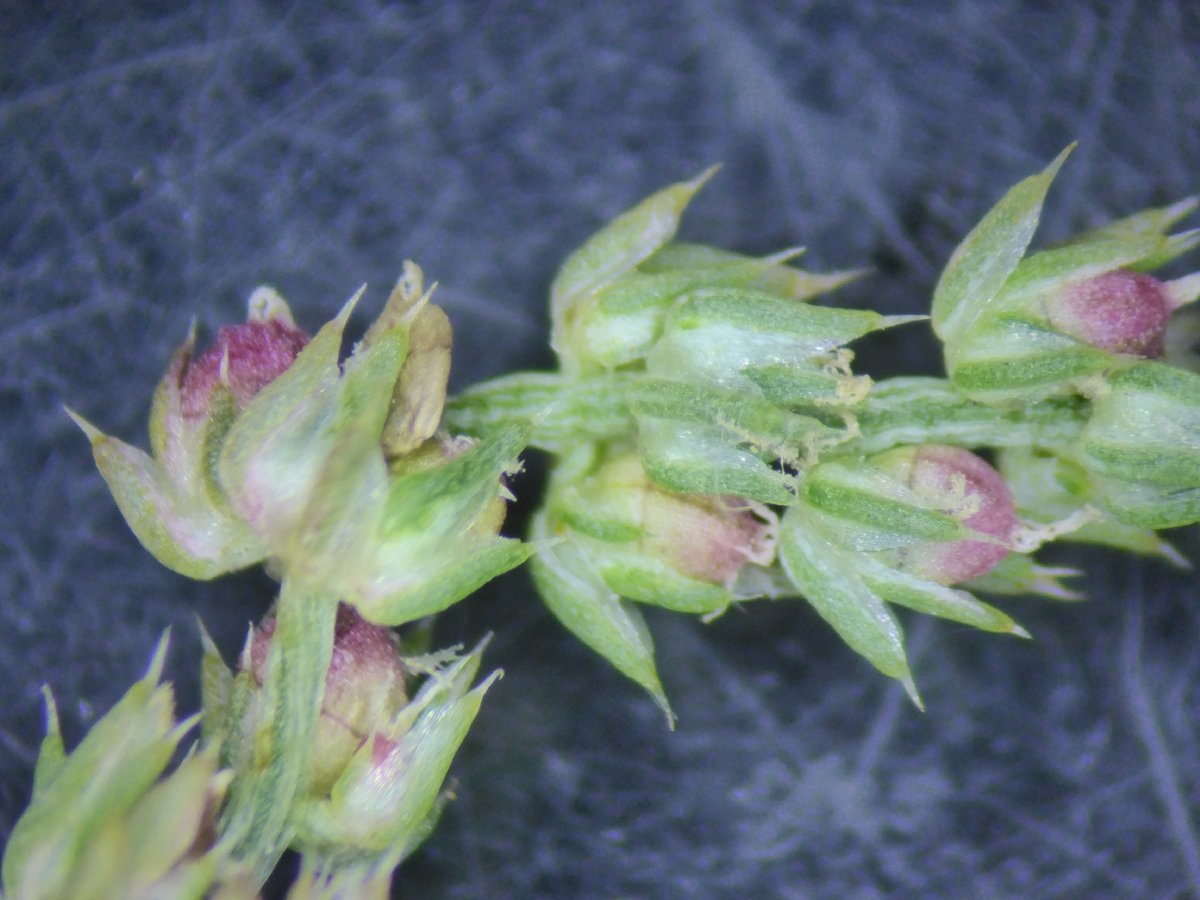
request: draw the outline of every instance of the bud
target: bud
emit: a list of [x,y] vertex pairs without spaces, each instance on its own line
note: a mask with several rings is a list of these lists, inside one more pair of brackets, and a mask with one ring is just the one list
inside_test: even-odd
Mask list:
[[[569,528],[577,541],[588,547],[598,570],[615,591],[631,599],[698,613],[718,613],[732,599],[728,594],[745,564],[767,565],[773,560],[777,518],[766,506],[721,495],[681,495],[661,489],[648,479],[637,456],[630,452],[604,461],[590,475],[555,489],[548,502],[564,534]],[[664,590],[663,576],[674,584],[670,591]]]
[[1194,276],[1163,283],[1144,272],[1162,265],[1197,245],[1200,231],[1169,234],[1169,228],[1196,208],[1195,200],[1149,210],[1079,236],[1053,249],[1026,256],[1049,187],[1070,147],[1045,170],[1012,188],[957,248],[936,287],[933,304],[933,324],[945,347],[946,367],[955,385],[973,399],[996,404],[1026,403],[1054,395],[1087,392],[1094,377],[1132,364],[1137,357],[1160,356],[1164,347],[1164,334],[1170,312],[1200,296],[1200,278]]
[[1143,362],[1112,374],[1100,387],[1093,399],[1093,413],[1073,449],[1073,456],[1089,478],[1088,488],[1095,500],[1122,523],[1140,528],[1157,530],[1200,522],[1200,375],[1157,362]]
[[289,368],[309,340],[295,325],[286,303],[272,289],[263,287],[251,294],[247,323],[221,328],[214,344],[196,356],[194,331],[175,354],[153,397],[150,421],[151,455],[106,435],[69,410],[67,411],[90,439],[97,464],[126,519],[138,539],[161,563],[182,574],[205,579],[250,565],[267,555],[263,542],[232,509],[213,466],[231,428],[257,394]]
[[671,720],[671,712],[655,670],[652,641],[639,613],[628,601],[646,603],[678,612],[716,616],[743,595],[737,586],[744,569],[773,562],[778,518],[764,505],[727,496],[676,494],[656,486],[648,478],[636,454],[624,453],[602,461],[584,460],[591,452],[584,446],[553,475],[547,501],[533,528],[534,540],[545,545],[532,562],[535,584],[550,609],[568,629],[649,692]]
[[1025,631],[1003,612],[979,601],[968,592],[948,585],[983,575],[1005,560],[1018,526],[1012,496],[999,474],[974,453],[952,446],[922,445],[893,449],[862,460],[841,458],[821,463],[806,472],[799,503],[785,511],[781,526],[780,559],[786,579],[849,644],[883,673],[901,681],[915,703],[921,705],[904,650],[902,628],[885,604],[893,603],[989,631],[1027,636]]
[[291,368],[253,399],[232,427],[219,455],[217,473],[235,511],[269,547],[274,568],[319,595],[342,598],[374,622],[396,625],[441,611],[495,576],[525,561],[533,548],[498,536],[506,492],[502,476],[515,470],[529,428],[513,425],[486,441],[462,441],[436,433],[445,394],[450,335],[444,314],[429,307],[419,268],[409,264],[379,319],[347,360],[339,362],[343,331],[358,294],[320,331]]
[[47,733],[37,759],[32,802],[10,834],[3,862],[3,886],[6,897],[74,897],[85,884],[89,896],[120,897],[206,896],[222,886],[234,896],[249,896],[254,888],[246,872],[232,862],[223,846],[214,848],[215,818],[229,782],[230,773],[218,771],[214,748],[189,753],[170,775],[164,773],[182,738],[195,725],[195,718],[176,723],[172,687],[159,684],[167,642],[164,636],[145,677],[133,686],[108,714],[94,724],[75,751],[65,753],[53,696],[46,690]]
[[[348,861],[390,871],[428,835],[446,799],[441,787],[452,760],[480,706],[484,692],[501,675],[498,671],[473,690],[471,685],[479,666],[483,645],[463,657],[451,650],[423,657],[403,657],[393,631],[364,620],[351,606],[341,603],[337,611],[332,648],[310,746],[297,755],[267,762],[268,778],[271,765],[290,766],[303,758],[306,766],[286,811],[285,834],[291,834],[291,847],[316,860],[319,870],[332,870]],[[279,676],[269,664],[278,635],[275,619],[270,618],[250,635],[236,676],[229,675],[210,644],[206,650],[205,722],[215,722],[239,779],[252,779],[259,770],[258,748],[276,739],[269,697],[271,679]],[[425,678],[415,696],[409,697],[406,680]],[[297,651],[291,645],[282,648],[280,660]],[[212,690],[213,681],[225,682],[221,690]]]

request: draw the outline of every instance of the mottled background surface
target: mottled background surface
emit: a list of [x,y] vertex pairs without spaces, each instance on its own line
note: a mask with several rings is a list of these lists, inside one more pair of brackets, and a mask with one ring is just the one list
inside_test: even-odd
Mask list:
[[[1052,192],[1043,237],[1200,191],[1200,6],[1192,2],[636,2],[340,4],[247,3],[7,3],[0,17],[0,837],[25,803],[41,721],[39,685],[54,686],[70,742],[139,675],[162,628],[175,629],[169,668],[187,711],[197,706],[198,613],[230,657],[271,597],[265,577],[249,574],[199,586],[159,568],[134,541],[92,467],[86,442],[59,409],[65,401],[122,438],[143,443],[149,393],[193,316],[205,334],[242,317],[249,290],[267,280],[288,296],[302,325],[315,329],[364,280],[377,307],[406,256],[421,262],[457,327],[456,385],[548,361],[545,294],[558,261],[604,220],[651,190],[721,160],[725,167],[688,214],[684,235],[753,252],[804,242],[812,268],[873,267],[876,273],[843,292],[845,303],[920,313],[951,247],[1009,184],[1039,168],[1072,139],[1081,143]],[[398,880],[405,897],[1171,897],[1199,893],[1200,620],[1195,575],[1097,552],[1056,552],[1049,558],[1086,567],[1087,604],[1007,603],[1037,640],[1024,643],[906,618],[926,715],[848,651],[802,603],[751,606],[711,624],[651,613],[663,677],[681,720],[670,734],[652,704],[551,621],[518,573],[444,617],[446,642],[497,632],[488,660],[506,668],[456,765],[459,800]],[[934,347],[913,328],[862,349],[868,371],[936,370]],[[533,475],[517,484],[526,516],[540,487]],[[1176,535],[1181,550],[1200,560],[1196,530]]]

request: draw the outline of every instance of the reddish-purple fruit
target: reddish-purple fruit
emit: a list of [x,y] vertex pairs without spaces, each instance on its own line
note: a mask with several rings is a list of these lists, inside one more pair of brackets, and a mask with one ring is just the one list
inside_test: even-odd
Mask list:
[[[405,674],[393,629],[369,623],[351,605],[339,604],[330,666],[327,672],[314,750],[311,759],[310,789],[317,793],[326,792],[344,769],[349,759],[368,738],[389,726],[394,717],[407,701]],[[249,668],[257,684],[262,685],[265,678],[268,652],[276,627],[273,615],[255,629],[249,646]]]
[[692,578],[717,584],[730,586],[747,563],[767,564],[773,559],[777,529],[773,521],[743,500],[731,497],[678,496],[652,489],[644,506],[643,526],[646,536],[643,543],[649,550],[667,560],[680,572]]
[[938,510],[954,516],[971,530],[994,537],[998,542],[967,540],[922,544],[905,548],[900,552],[899,568],[944,585],[964,582],[989,572],[1007,555],[1009,543],[1018,525],[1013,496],[1002,476],[982,458],[962,448],[942,445],[921,445],[888,452],[876,458],[876,462],[907,485],[917,496]]
[[1126,270],[1116,270],[1068,284],[1046,304],[1051,326],[1063,333],[1103,350],[1152,358],[1162,356],[1166,326],[1174,305],[1166,285],[1153,276]]
[[253,320],[221,328],[214,343],[198,356],[190,360],[181,360],[180,407],[185,419],[201,419],[209,413],[211,395],[218,385],[223,385],[231,392],[237,412],[243,410],[253,397],[288,368],[310,340],[305,333],[283,318],[273,318],[265,320]]

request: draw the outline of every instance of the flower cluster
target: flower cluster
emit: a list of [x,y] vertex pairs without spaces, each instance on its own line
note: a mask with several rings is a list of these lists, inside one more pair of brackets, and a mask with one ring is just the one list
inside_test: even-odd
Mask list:
[[[855,339],[922,319],[812,303],[858,273],[811,274],[792,265],[800,249],[758,258],[675,240],[683,210],[713,172],[663,189],[617,218],[566,259],[551,288],[551,340],[558,371],[507,375],[446,401],[452,330],[410,262],[382,312],[345,359],[344,331],[359,294],[310,339],[273,289],[255,291],[246,323],[221,329],[213,345],[197,355],[194,332],[177,351],[152,399],[148,455],[72,415],[91,441],[96,462],[134,534],[161,563],[203,580],[259,563],[281,583],[272,613],[250,634],[234,671],[204,635],[202,746],[165,778],[167,761],[194,720],[175,724],[169,688],[158,687],[162,649],[147,675],[68,757],[48,695],[48,734],[38,758],[33,805],[13,831],[2,872],[11,896],[58,896],[82,871],[108,895],[242,896],[257,889],[288,846],[303,854],[301,890],[340,896],[383,895],[391,872],[431,831],[444,802],[447,771],[498,671],[474,687],[483,647],[420,654],[392,628],[434,615],[528,558],[539,594],[560,622],[648,693],[674,723],[639,603],[708,619],[751,599],[803,598],[849,646],[920,702],[896,606],[992,632],[1028,637],[1027,631],[977,593],[1075,597],[1061,580],[1074,573],[1037,564],[1033,552],[1060,537],[1183,561],[1158,531],[1200,521],[1200,375],[1178,310],[1200,297],[1200,273],[1164,280],[1151,273],[1200,243],[1200,231],[1170,233],[1197,201],[1141,212],[1034,254],[1028,248],[1063,153],[1046,170],[1015,185],[957,248],[934,291],[930,321],[943,346],[947,377],[874,380],[853,370]],[[528,544],[501,537],[509,481],[527,444],[555,457]]]
[[[1192,248],[1200,234],[1166,232],[1196,205],[1190,201],[1128,218],[1023,259],[1048,187],[1065,154],[1052,167],[1015,187],[957,249],[936,289],[931,320],[944,344],[948,379],[897,378],[878,383],[851,371],[853,339],[914,319],[805,303],[855,274],[813,275],[787,265],[798,250],[758,259],[673,241],[680,214],[710,173],[659,192],[613,221],[567,260],[552,287],[551,307],[558,374],[509,376],[478,386],[452,401],[447,418],[463,431],[484,436],[521,420],[534,423],[531,443],[556,455],[546,501],[535,520],[534,538],[546,545],[531,564],[546,604],[563,624],[652,694],[670,717],[649,634],[632,601],[712,617],[739,600],[802,596],[855,649],[919,701],[892,604],[993,631],[1027,635],[1009,616],[976,598],[973,591],[1074,596],[1059,580],[1069,572],[1040,566],[1029,556],[1042,542],[1062,536],[1178,558],[1154,530],[1200,520],[1200,376],[1162,361],[1172,312],[1200,294],[1200,275],[1163,282],[1147,272]],[[665,507],[687,512],[663,521],[657,511]]]
[[206,660],[205,737],[233,776],[219,822],[225,843],[264,880],[287,845],[307,848],[328,873],[353,865],[388,871],[429,832],[446,770],[487,686],[468,692],[481,650],[460,658],[452,653],[425,672],[427,684],[411,703],[388,628],[436,614],[528,557],[533,546],[499,536],[506,500],[505,475],[515,471],[527,429],[517,425],[478,441],[440,431],[452,345],[448,318],[430,300],[419,269],[410,262],[382,312],[346,360],[340,359],[345,327],[361,292],[311,338],[298,329],[285,302],[269,287],[253,292],[247,323],[221,329],[212,347],[196,355],[194,335],[178,350],[155,394],[151,412],[151,455],[111,437],[73,414],[91,441],[98,466],[137,538],[165,565],[185,575],[204,579],[260,562],[282,583],[274,614],[256,633],[234,679],[210,645]]

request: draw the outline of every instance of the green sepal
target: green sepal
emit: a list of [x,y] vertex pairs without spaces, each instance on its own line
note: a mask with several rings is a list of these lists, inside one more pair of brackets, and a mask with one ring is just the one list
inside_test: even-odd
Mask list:
[[708,287],[690,292],[671,312],[663,334],[647,357],[647,370],[654,374],[681,380],[698,378],[735,387],[750,387],[752,383],[743,372],[748,366],[770,362],[819,371],[828,361],[829,352],[867,333],[922,319],[918,316],[887,316],[871,311],[816,306],[783,299],[763,291],[740,288]]
[[795,411],[801,408],[835,408],[841,410],[857,409],[868,398],[872,380],[866,376],[856,376],[827,366],[807,368],[782,364],[748,365],[741,372],[760,389],[764,397],[772,404]]
[[399,720],[389,730],[397,745],[389,764],[376,762],[375,736],[367,740],[347,765],[327,798],[302,801],[296,809],[294,847],[313,859],[326,875],[355,866],[392,869],[413,852],[431,833],[447,798],[442,789],[449,767],[477,714],[487,689],[503,674],[496,670],[477,687],[471,688],[486,641],[469,654],[433,670],[416,696],[402,709]]
[[865,584],[887,602],[993,633],[1005,633],[1028,638],[1028,633],[1004,612],[979,600],[967,591],[939,584],[890,567],[870,557],[860,557],[856,562]]
[[1200,522],[1200,375],[1156,362],[1143,362],[1112,374],[1094,399],[1093,414],[1079,440],[1076,459],[1092,478],[1096,499],[1121,521],[1141,528],[1160,529]]
[[226,665],[215,643],[202,623],[197,618],[202,648],[201,671],[201,729],[204,740],[209,744],[220,744],[226,730],[227,718],[234,687],[234,674]]
[[653,641],[640,612],[606,585],[585,551],[569,538],[555,542],[556,535],[549,524],[547,511],[542,510],[534,517],[530,539],[544,547],[531,561],[530,571],[538,591],[551,613],[570,631],[585,644],[601,655],[619,671],[647,691],[667,717],[668,725],[673,728],[674,716],[662,687],[655,665]]
[[285,546],[302,518],[312,490],[338,438],[335,428],[344,385],[338,363],[345,325],[362,292],[361,288],[344,306],[337,317],[322,327],[289,367],[251,400],[226,437],[219,464],[219,476],[237,512],[275,547]]
[[810,358],[876,330],[921,320],[926,317],[911,315],[887,316],[871,310],[858,310],[797,303],[760,290],[738,287],[711,286],[689,292],[685,300],[672,312],[671,326],[680,331],[692,331],[708,327],[727,328],[736,333],[759,338],[778,337],[798,359]]
[[619,547],[605,547],[592,554],[593,564],[605,584],[614,592],[624,598],[660,607],[675,612],[705,615],[714,615],[724,611],[736,599],[720,585],[685,576],[664,561],[648,557],[636,550]]
[[342,586],[329,583],[346,569],[357,570],[355,556],[362,557],[379,537],[376,523],[387,503],[381,502],[390,487],[386,462],[379,443],[389,409],[393,388],[404,357],[404,332],[396,328],[379,335],[369,348],[348,360],[338,386],[335,411],[329,421],[328,448],[313,474],[309,495],[304,501],[295,524],[281,534],[277,552],[284,570],[292,576],[326,588],[330,594],[339,595]]
[[536,545],[512,539],[492,538],[455,559],[442,548],[442,555],[436,567],[428,567],[419,571],[420,583],[400,586],[393,591],[389,588],[360,590],[347,598],[366,619],[378,624],[394,626],[440,612],[468,596],[500,575],[523,564],[537,553]]
[[789,412],[765,400],[746,396],[738,391],[713,385],[646,377],[636,382],[629,390],[629,406],[640,419],[654,419],[701,424],[715,424],[725,429],[733,439],[760,448],[788,461],[798,461],[814,443],[834,441],[842,437],[842,432],[812,417]]
[[396,625],[439,612],[502,573],[522,564],[536,549],[518,541],[498,537],[488,522],[488,508],[501,501],[501,477],[517,468],[516,460],[528,434],[528,427],[514,424],[451,459],[411,473],[391,478],[375,492],[363,494],[358,505],[349,509],[323,544],[325,564],[320,572],[309,569],[309,576],[341,599],[354,604],[365,617],[379,624]]
[[663,246],[639,265],[639,270],[648,273],[656,273],[713,268],[731,264],[772,262],[747,283],[748,287],[760,289],[781,297],[804,301],[829,292],[861,276],[864,272],[857,270],[823,273],[812,273],[782,264],[802,252],[797,249],[767,257],[751,257],[711,246],[680,242],[672,242]]
[[959,363],[952,369],[951,376],[956,387],[973,399],[991,404],[1021,404],[1045,399],[1076,387],[1086,378],[1132,362],[1131,358],[1118,356],[1086,344],[1052,330],[1035,321],[1015,315],[1002,315],[964,337],[958,344]]
[[149,434],[152,456],[165,470],[179,493],[198,505],[211,505],[220,519],[229,514],[229,505],[218,479],[216,468],[220,448],[237,414],[232,393],[225,385],[218,383],[211,387],[206,414],[198,421],[189,422],[182,411],[181,380],[191,362],[196,340],[194,320],[186,340],[174,353],[166,371],[152,395],[149,425]]
[[389,485],[383,518],[380,524],[381,535],[387,539],[407,533],[418,534],[427,530],[443,534],[464,521],[472,521],[500,494],[499,479],[506,472],[519,471],[518,456],[527,443],[530,427],[524,424],[512,424],[454,458],[414,473],[397,478]]
[[810,468],[802,483],[800,493],[805,515],[821,523],[828,537],[842,547],[857,551],[883,550],[930,542],[945,542],[980,537],[954,516],[931,507],[905,485],[867,461],[832,460]]
[[1200,244],[1200,228],[1174,235],[1165,234],[1171,227],[1194,212],[1200,204],[1200,198],[1192,197],[1164,207],[1145,210],[1128,217],[1117,220],[1069,239],[1070,244],[1113,241],[1128,242],[1151,237],[1162,240],[1157,248],[1132,264],[1131,268],[1147,271],[1158,268]]
[[1080,438],[1082,451],[1094,465],[1094,470],[1111,477],[1121,477],[1157,486],[1181,489],[1200,488],[1200,375],[1157,363],[1143,363],[1112,375],[1106,388],[1095,400],[1093,415]]
[[[205,803],[195,801],[212,793],[219,795],[226,789],[231,772],[216,776],[216,748],[210,746],[199,752],[190,752],[169,776],[151,787],[131,811],[123,831],[132,839],[124,845],[129,849],[116,878],[133,886],[172,886],[176,891],[172,897],[201,899],[208,896],[219,863],[223,862],[218,854],[191,860],[188,856],[202,830],[207,811]],[[94,863],[85,863],[82,870],[90,874],[99,869],[101,859],[111,866],[115,861],[101,843],[90,847]]]
[[1045,170],[1023,180],[1007,192],[955,250],[935,289],[932,304],[932,321],[935,332],[947,345],[948,357],[954,353],[953,344],[970,329],[975,319],[985,311],[1019,263],[1035,232],[1047,192],[1059,169],[1075,145],[1070,145]]
[[666,490],[688,494],[718,494],[742,497],[769,505],[787,505],[795,503],[795,476],[770,465],[756,453],[740,446],[722,426],[644,418],[639,427],[639,442],[644,470],[651,480]]
[[693,180],[672,185],[652,195],[618,217],[590,238],[563,263],[551,287],[552,347],[558,354],[564,371],[573,375],[579,371],[579,349],[570,346],[570,322],[580,302],[599,289],[635,267],[673,238],[683,211],[696,193],[716,170],[711,168]]
[[1058,601],[1077,601],[1083,599],[1082,595],[1064,585],[1060,579],[1080,576],[1081,572],[1069,568],[1040,566],[1028,554],[1010,553],[988,572],[969,581],[964,586],[973,591],[995,594],[1017,596],[1039,595]]
[[1121,521],[1137,527],[1157,530],[1184,526],[1200,522],[1200,489],[1195,488],[1178,491],[1150,484],[1131,482],[1098,476],[1094,479],[1097,489],[1097,496],[1104,507]]
[[609,315],[636,313],[653,309],[663,311],[683,295],[715,287],[739,288],[752,291],[752,284],[763,272],[792,257],[798,251],[789,251],[776,256],[757,258],[738,258],[722,263],[649,273],[638,271],[628,273],[596,293],[596,310]]
[[863,580],[858,571],[859,554],[838,548],[807,522],[801,508],[786,510],[782,519],[779,547],[779,558],[784,571],[796,589],[847,644],[885,675],[898,680],[918,708],[923,707],[908,665],[901,627],[884,602]]
[[213,729],[211,738],[205,736],[206,741],[211,740],[219,745],[221,765],[231,771],[248,769],[254,758],[255,729],[247,726],[256,711],[258,685],[253,674],[249,669],[249,651],[253,630],[251,626],[240,659],[244,666],[233,676],[224,707],[202,708],[202,727]]
[[[390,893],[394,874],[392,868],[372,862],[357,863],[331,868],[327,861],[314,854],[303,854],[299,861],[299,871],[287,896],[287,900],[341,900],[348,897],[370,900],[386,900]],[[243,900],[239,897],[215,898],[215,900]]]
[[150,455],[100,431],[72,410],[65,411],[85,434],[91,444],[96,464],[127,523],[142,546],[164,566],[187,577],[204,580],[244,568],[262,560],[267,554],[261,539],[238,517],[230,513],[225,503],[216,504],[207,501],[207,490],[199,498],[194,492],[196,485],[181,485]]
[[812,464],[822,449],[840,443],[847,435],[846,430],[832,427],[813,417],[797,414],[734,389],[709,384],[644,377],[629,389],[629,403],[639,422],[639,444],[647,471],[659,485],[681,493],[731,493],[761,502],[778,504],[791,502],[789,492],[793,478],[774,467],[776,459],[795,466]]
[[[1032,254],[1021,260],[1005,283],[995,306],[1008,310],[1023,310],[1034,300],[1033,309],[1041,308],[1037,301],[1063,283],[1083,280],[1120,268],[1128,268],[1156,254],[1168,240],[1164,235],[1125,240],[1093,240],[1074,242]],[[996,310],[989,308],[984,317],[991,317]]]
[[66,756],[56,702],[48,685],[42,688],[45,710],[44,716],[46,733],[41,743],[35,765],[33,779],[32,796],[35,801],[57,775],[66,761]]
[[566,483],[552,491],[547,500],[547,506],[556,520],[573,531],[598,541],[612,543],[633,542],[641,539],[642,531],[639,518],[643,497],[630,490],[615,490],[606,482],[597,483],[591,478]]
[[644,358],[659,338],[672,304],[693,291],[720,286],[749,289],[761,275],[792,255],[790,251],[774,257],[744,260],[706,267],[647,274],[635,271],[627,273],[597,292],[578,308],[571,322],[571,344],[590,366],[608,370],[628,365]]

